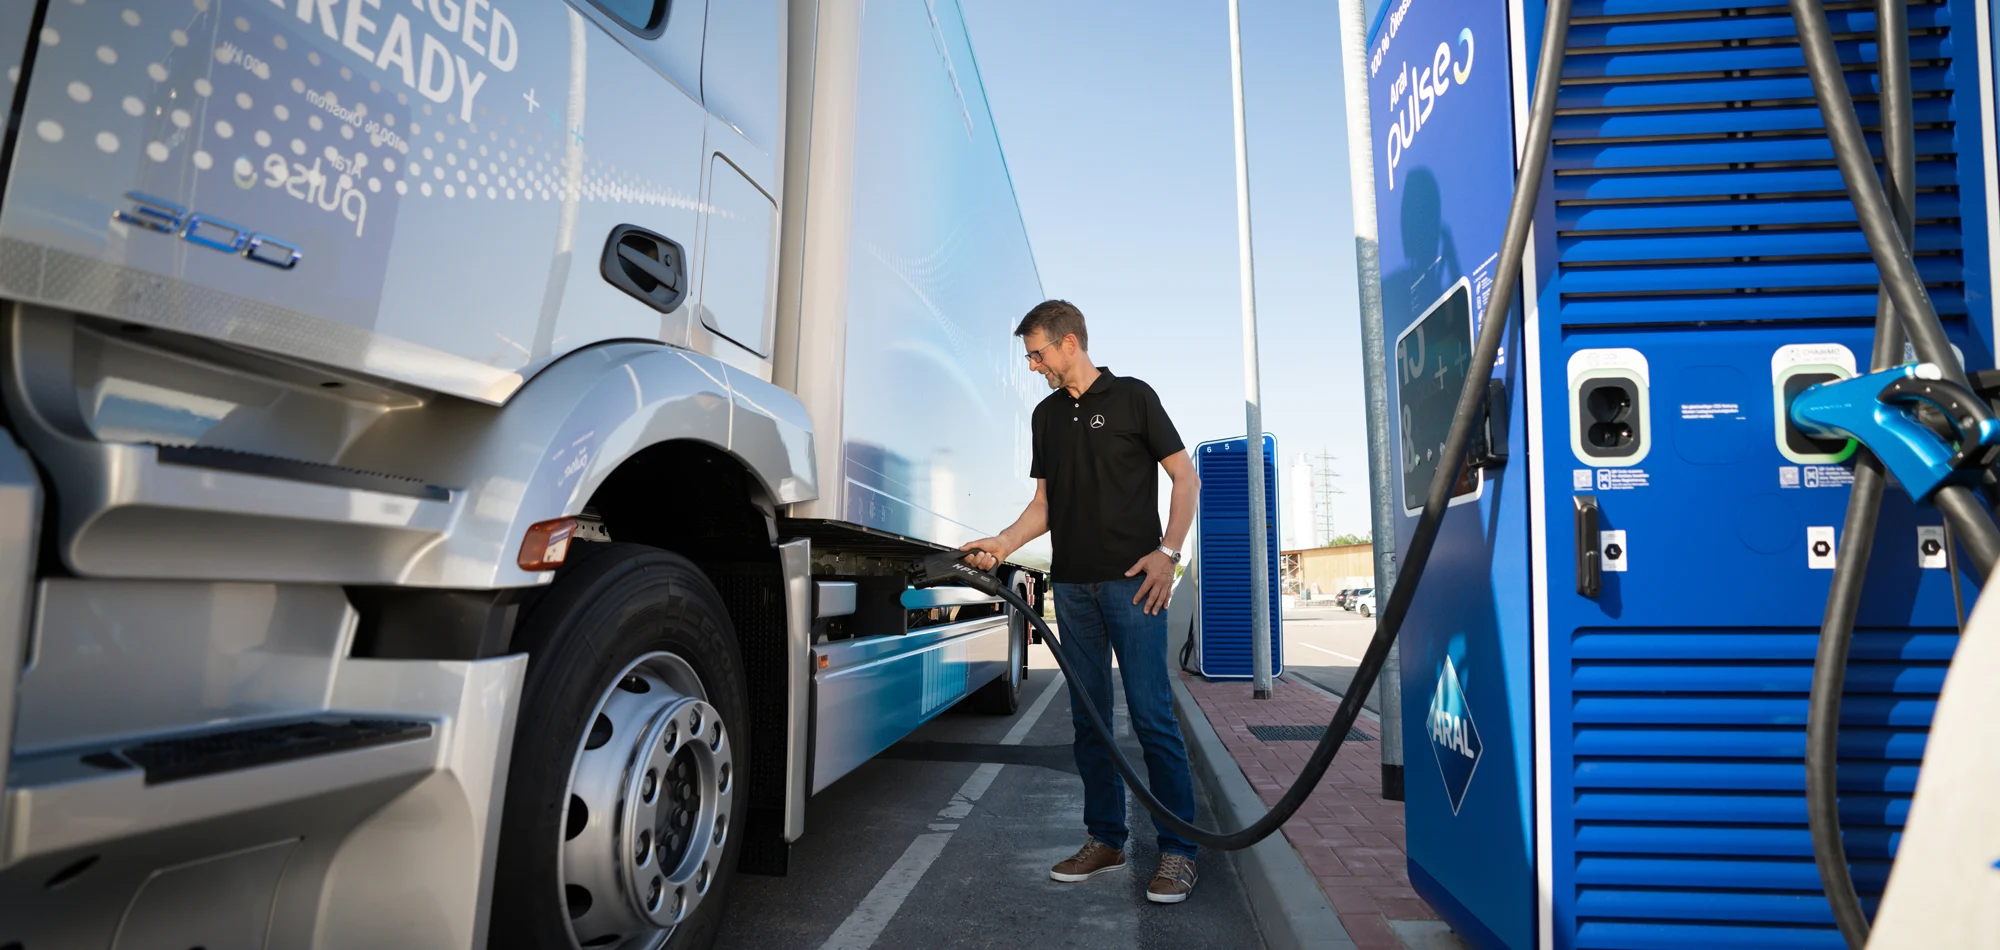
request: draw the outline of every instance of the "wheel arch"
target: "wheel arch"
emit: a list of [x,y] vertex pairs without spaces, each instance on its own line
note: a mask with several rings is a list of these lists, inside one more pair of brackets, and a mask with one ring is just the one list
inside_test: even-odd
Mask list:
[[[675,462],[697,460],[701,470],[732,470],[730,486],[749,504],[767,511],[818,496],[812,432],[805,409],[792,394],[711,358],[659,344],[615,343],[573,352],[539,374],[502,408],[443,398],[374,427],[349,457],[351,466],[422,472],[429,481],[454,488],[456,513],[449,533],[409,562],[402,584],[474,590],[547,584],[550,574],[521,570],[516,560],[527,528],[542,521],[580,514],[599,497],[635,498],[625,487],[636,473],[670,473]],[[767,518],[759,536],[766,546],[771,540]],[[691,496],[656,495],[656,500],[688,501]]]

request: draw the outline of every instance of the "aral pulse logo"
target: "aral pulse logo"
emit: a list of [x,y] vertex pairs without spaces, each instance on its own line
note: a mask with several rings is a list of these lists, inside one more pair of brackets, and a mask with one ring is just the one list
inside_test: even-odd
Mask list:
[[1428,729],[1432,746],[1453,812],[1459,811],[1483,748],[1456,670],[1450,658],[1445,657],[1428,712]]

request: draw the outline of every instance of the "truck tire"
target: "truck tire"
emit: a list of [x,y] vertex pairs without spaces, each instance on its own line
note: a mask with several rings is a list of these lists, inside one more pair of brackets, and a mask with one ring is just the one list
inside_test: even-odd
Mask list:
[[716,938],[740,847],[739,819],[746,805],[740,776],[748,767],[748,699],[738,641],[714,584],[689,560],[658,549],[632,544],[578,544],[575,557],[523,620],[516,642],[531,654],[509,770],[492,903],[491,948],[593,948],[705,950]]
[[1019,709],[1022,692],[1027,678],[1028,658],[1028,623],[1023,615],[1008,607],[1009,625],[1008,629],[1009,653],[1008,667],[1006,671],[974,692],[969,698],[971,708],[977,712],[990,715],[1012,715]]

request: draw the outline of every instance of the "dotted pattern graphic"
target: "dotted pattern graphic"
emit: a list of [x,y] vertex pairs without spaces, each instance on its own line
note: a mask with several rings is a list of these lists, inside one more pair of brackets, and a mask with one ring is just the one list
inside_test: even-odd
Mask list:
[[[391,109],[382,83],[309,50],[303,58],[288,52],[296,40],[283,32],[260,31],[243,15],[216,25],[209,17],[214,0],[191,0],[192,18],[166,4],[124,8],[118,17],[131,32],[103,43],[79,59],[56,28],[44,28],[39,39],[45,62],[95,63],[107,70],[138,56],[153,87],[138,96],[105,89],[84,78],[68,79],[64,91],[75,104],[101,106],[87,113],[98,127],[73,131],[53,117],[33,122],[33,133],[44,142],[59,145],[79,133],[107,155],[137,147],[151,162],[167,163],[182,155],[200,173],[220,169],[240,187],[252,187],[277,165],[268,156],[262,165],[242,155],[222,165],[209,149],[246,140],[282,159],[317,156],[306,185],[339,196],[350,191],[455,200],[582,201],[670,207],[734,217],[729,211],[706,207],[693,196],[588,157],[583,128],[572,130],[576,148],[503,114],[482,130],[480,121],[461,122],[454,108],[437,109],[420,98],[413,111],[408,91],[396,91]],[[271,84],[267,93],[240,92],[218,101],[214,81],[203,75],[178,88],[170,83],[172,58],[212,37],[213,71],[240,70],[256,85]],[[175,134],[147,136],[143,126],[149,117],[166,117]],[[10,86],[19,82],[18,66],[7,71]],[[80,6],[108,0],[58,0]]]

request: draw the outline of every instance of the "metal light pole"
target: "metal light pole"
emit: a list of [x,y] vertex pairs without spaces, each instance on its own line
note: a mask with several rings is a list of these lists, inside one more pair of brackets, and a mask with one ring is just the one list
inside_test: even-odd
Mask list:
[[1229,0],[1233,94],[1241,299],[1246,405],[1246,461],[1249,473],[1249,536],[1251,567],[1254,697],[1268,700],[1272,692],[1272,662],[1270,636],[1269,543],[1266,510],[1253,266],[1248,159],[1239,0]]
[[[1366,0],[1339,0],[1343,70],[1356,252],[1367,420],[1371,522],[1377,603],[1386,603],[1395,580],[1395,513],[1393,509],[1385,330],[1382,305],[1370,110],[1367,95]],[[1384,799],[1403,801],[1403,755],[1399,649],[1393,643],[1379,682],[1382,735],[1380,745]]]

